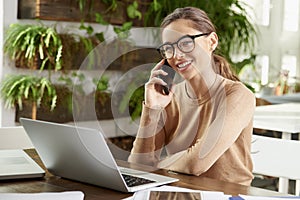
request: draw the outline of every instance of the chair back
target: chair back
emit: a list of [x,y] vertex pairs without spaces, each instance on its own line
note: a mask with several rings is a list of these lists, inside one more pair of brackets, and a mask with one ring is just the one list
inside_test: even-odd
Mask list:
[[253,161],[254,167],[253,172],[259,174],[277,177],[282,177],[294,180],[300,180],[300,160],[297,154],[300,153],[300,141],[275,138],[257,135],[253,135],[252,140],[252,148],[251,153]]
[[[255,174],[263,175],[281,178],[285,178],[293,180],[297,180],[298,183],[300,179],[300,160],[298,154],[300,151],[300,141],[269,137],[258,135],[252,135],[252,146],[251,153],[254,167],[253,172]],[[279,181],[278,187],[280,192],[285,190],[283,188],[288,187],[288,182],[283,181]],[[295,193],[298,196],[300,192],[300,185],[296,182]]]

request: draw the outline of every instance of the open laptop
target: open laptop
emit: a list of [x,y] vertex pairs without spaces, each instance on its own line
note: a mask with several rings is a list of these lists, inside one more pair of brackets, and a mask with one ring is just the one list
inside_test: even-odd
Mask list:
[[[20,121],[36,149],[44,164],[49,171],[55,175],[66,178],[92,184],[124,192],[132,192],[173,182],[178,181],[178,179],[147,172],[130,169],[117,166],[114,158],[108,146],[102,133],[97,130],[69,125],[24,118],[20,118]],[[138,182],[135,186],[136,181],[126,184],[125,180],[132,176],[138,177]]]
[[0,150],[0,180],[14,179],[27,178],[34,178],[43,177],[45,173],[45,171],[31,158],[21,149],[10,149],[8,150]]

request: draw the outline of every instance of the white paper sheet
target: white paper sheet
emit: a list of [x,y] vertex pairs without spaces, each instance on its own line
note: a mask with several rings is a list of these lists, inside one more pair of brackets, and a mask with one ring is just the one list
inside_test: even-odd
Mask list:
[[84,198],[84,193],[80,191],[70,191],[68,192],[55,192],[35,193],[0,193],[0,200],[83,200]]

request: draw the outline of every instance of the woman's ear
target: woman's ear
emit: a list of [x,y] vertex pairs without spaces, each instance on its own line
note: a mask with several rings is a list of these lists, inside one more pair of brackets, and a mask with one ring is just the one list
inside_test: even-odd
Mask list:
[[213,51],[217,48],[218,42],[218,37],[216,33],[214,32],[213,32],[209,34],[209,40],[210,50]]

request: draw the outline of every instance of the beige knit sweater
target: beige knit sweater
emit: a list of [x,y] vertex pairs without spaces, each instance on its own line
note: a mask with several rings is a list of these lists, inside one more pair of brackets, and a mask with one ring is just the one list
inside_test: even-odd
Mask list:
[[[241,83],[232,81],[217,75],[217,78],[209,93],[200,100],[192,99],[188,97],[185,87],[185,81],[175,86],[174,97],[168,106],[164,109],[151,109],[145,106],[143,108],[140,126],[134,145],[128,160],[131,162],[142,163],[183,173],[209,177],[217,179],[246,185],[250,185],[253,178],[252,172],[251,149],[251,138],[253,127],[253,115],[255,107],[255,95]],[[167,156],[163,156],[162,151],[164,147]]]

